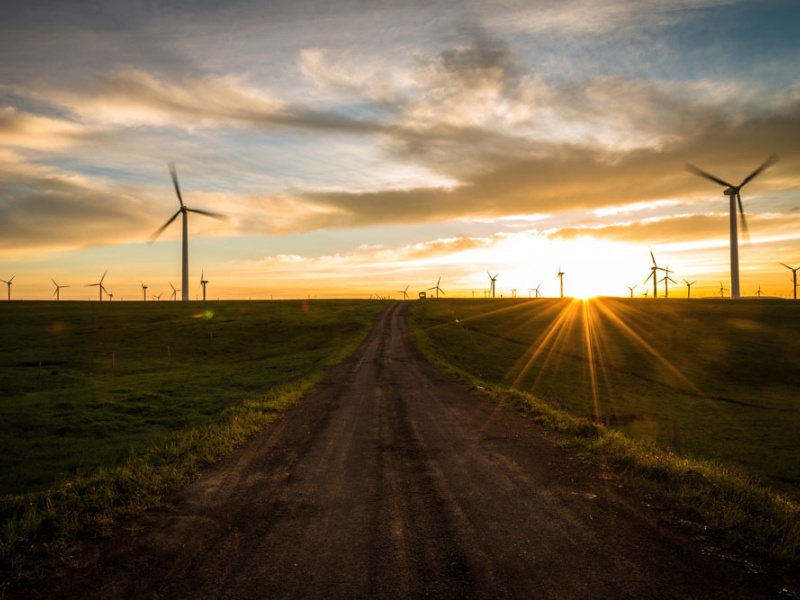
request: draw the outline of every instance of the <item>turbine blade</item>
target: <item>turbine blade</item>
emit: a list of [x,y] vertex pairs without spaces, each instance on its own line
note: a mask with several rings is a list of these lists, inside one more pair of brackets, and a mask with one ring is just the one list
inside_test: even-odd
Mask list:
[[199,209],[192,209],[187,207],[188,212],[196,213],[215,218],[221,220],[227,220],[229,217],[226,215],[221,214],[203,210]]
[[103,275],[100,280],[100,285],[102,285],[102,283],[107,273],[107,270],[105,270]]
[[147,243],[152,244],[160,235],[180,214],[182,210],[178,210],[170,219],[148,238]]
[[777,154],[773,154],[765,160],[761,165],[743,180],[739,187],[741,188],[743,186],[754,178],[770,166],[774,164],[779,160]]
[[743,237],[748,243],[750,240],[749,232],[742,203],[740,193],[739,195],[738,191],[736,195],[737,199],[740,217],[740,224],[742,232]]
[[657,266],[656,259],[655,261],[654,255],[652,250],[650,250],[651,258],[654,266]]
[[779,264],[780,264],[788,269],[793,270],[791,267],[784,263],[780,262]]
[[689,163],[686,163],[685,168],[688,171],[701,177],[708,179],[726,187],[734,187],[733,185],[702,170]]
[[181,207],[184,207],[184,202],[183,202],[179,186],[175,164],[174,162],[169,162],[168,166],[170,173],[175,189],[178,198],[180,203]]
[[447,294],[443,291],[445,290],[440,289],[438,290],[441,294],[445,295]]
[[57,288],[58,286],[58,285],[56,281],[52,278],[51,279],[51,280],[54,284]]

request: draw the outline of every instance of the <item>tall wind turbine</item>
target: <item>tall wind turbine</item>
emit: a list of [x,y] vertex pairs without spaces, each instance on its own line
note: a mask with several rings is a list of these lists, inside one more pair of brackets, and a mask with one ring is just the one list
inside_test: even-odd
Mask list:
[[185,205],[182,199],[175,167],[174,163],[169,163],[169,169],[180,205],[179,210],[160,228],[148,238],[148,243],[153,243],[168,226],[180,215],[182,216],[182,300],[186,302],[189,298],[188,265],[188,214],[192,212],[219,219],[227,219],[225,215],[199,209],[190,208]]
[[495,298],[495,288],[496,280],[499,275],[499,273],[494,276],[492,276],[487,270],[487,275],[489,276],[490,280],[490,293],[492,298]]
[[173,291],[171,296],[169,297],[173,300],[177,300],[177,293],[182,290],[176,289],[169,281],[169,284]]
[[708,179],[725,187],[724,194],[729,197],[730,230],[731,298],[740,298],[738,251],[737,212],[737,203],[741,221],[741,225],[743,236],[748,237],[746,220],[740,195],[741,188],[771,165],[778,161],[777,155],[773,154],[739,184],[735,186],[700,169],[690,164],[686,164],[687,170],[701,177]]
[[71,286],[63,285],[59,285],[52,277],[51,280],[54,284],[55,285],[55,289],[54,296],[55,296],[57,301],[60,301],[60,289],[62,288],[69,287]]
[[647,279],[642,283],[646,284],[652,276],[653,282],[654,290],[654,298],[657,298],[657,286],[658,280],[657,275],[657,271],[660,270],[664,271],[665,269],[658,266],[654,257],[652,250],[650,250],[651,258],[654,265],[650,268],[651,272]]
[[637,286],[637,284],[632,285],[634,286],[626,286],[630,291],[630,298],[633,299],[634,295],[634,291]]
[[685,279],[683,279],[687,287],[687,299],[691,298],[691,286],[695,284],[696,282],[697,281],[689,282]]
[[563,277],[566,273],[561,270],[561,266],[559,266],[557,277],[560,279],[560,297],[562,298],[564,297],[563,290]]
[[434,290],[436,290],[436,298],[438,299],[440,291],[443,295],[447,295],[446,294],[440,287],[441,275],[437,281],[437,285],[431,288],[430,289],[429,287],[427,291]]
[[103,292],[106,291],[103,285],[103,281],[108,271],[106,270],[98,283],[90,284],[86,284],[85,287],[95,287],[95,286],[99,288],[99,301],[102,301],[103,297]]
[[206,287],[208,282],[209,281],[204,279],[204,270],[202,270],[201,273],[201,278],[200,282],[203,290],[203,301],[206,301]]
[[403,300],[408,300],[408,296],[407,291],[410,286],[410,285],[411,284],[407,285],[405,289],[401,291],[398,291],[399,294],[400,292],[403,296]]
[[7,298],[9,302],[11,298],[11,285],[15,276],[15,275],[8,280],[0,280],[1,281],[7,284],[8,291],[8,295]]
[[143,301],[146,301],[146,292],[149,286],[148,286],[144,284],[140,280],[141,287],[143,291]]
[[797,286],[798,288],[797,279],[797,271],[800,270],[800,267],[796,268],[793,268],[786,264],[781,262],[780,264],[785,267],[792,271],[793,287],[793,297],[796,301],[797,297]]

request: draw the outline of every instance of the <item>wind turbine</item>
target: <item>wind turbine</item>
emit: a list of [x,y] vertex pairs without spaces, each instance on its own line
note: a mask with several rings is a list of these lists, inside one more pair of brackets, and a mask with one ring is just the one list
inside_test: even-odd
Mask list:
[[187,302],[189,293],[188,270],[188,214],[192,212],[219,219],[227,219],[225,215],[199,209],[189,208],[183,202],[179,186],[175,165],[172,162],[168,165],[180,206],[179,210],[160,228],[148,238],[148,243],[153,243],[168,226],[180,215],[182,216],[182,300]]
[[686,164],[687,170],[701,177],[708,179],[725,187],[724,195],[729,196],[730,232],[731,292],[731,298],[740,298],[738,253],[737,210],[737,203],[741,221],[742,234],[747,238],[748,231],[740,193],[742,187],[770,166],[778,161],[778,156],[774,154],[769,157],[737,186],[733,185],[702,170],[690,164]]
[[170,287],[172,288],[173,292],[170,298],[173,300],[177,300],[177,292],[182,290],[177,289],[169,282]]
[[691,296],[691,286],[695,284],[696,282],[697,281],[689,282],[685,279],[683,279],[687,287],[687,299],[692,297]]
[[431,288],[430,289],[429,287],[427,291],[434,290],[436,290],[436,297],[438,300],[439,293],[440,291],[443,295],[447,295],[446,294],[443,290],[442,291],[439,285],[441,280],[441,275],[437,281],[437,285]]
[[60,301],[60,289],[62,288],[69,287],[71,286],[63,285],[59,285],[52,277],[51,280],[54,284],[56,289],[55,288],[54,297],[55,295],[57,301]]
[[499,273],[494,276],[492,276],[487,270],[487,275],[489,276],[490,280],[490,293],[492,298],[495,298],[495,287],[496,279],[499,275]]
[[113,289],[109,291],[108,290],[109,301],[113,301],[114,294],[113,293]]
[[796,268],[793,268],[786,264],[781,262],[780,264],[785,267],[792,271],[793,287],[793,297],[796,301],[797,297],[797,271],[800,270],[800,267]]
[[756,296],[760,298],[763,294],[760,284],[759,283],[758,291],[757,289]]
[[1,281],[7,284],[8,290],[8,294],[7,298],[9,302],[11,298],[11,285],[15,276],[15,275],[8,280],[0,280]]
[[90,284],[86,284],[85,287],[93,287],[97,286],[99,289],[99,301],[102,301],[103,297],[103,292],[106,291],[103,285],[103,281],[108,271],[106,270],[98,283]]
[[[396,292],[399,293],[401,293],[403,296],[403,300],[408,300],[408,296],[407,291],[410,286],[410,285],[411,284],[407,285],[405,289],[401,291]],[[473,294],[474,296],[474,291]]]
[[664,269],[665,273],[665,277],[660,280],[664,282],[665,289],[665,293],[664,297],[668,299],[668,284],[671,280],[674,283],[676,283],[669,275],[672,271],[669,270],[668,266]]
[[541,296],[540,291],[541,281],[534,290],[535,292],[535,296],[536,298],[540,298]]
[[157,301],[161,301],[160,300],[163,294],[163,292],[162,292],[158,294],[153,294],[153,296]]
[[651,258],[654,266],[650,267],[651,272],[647,279],[642,283],[646,284],[652,276],[653,281],[654,291],[654,298],[657,298],[657,284],[658,280],[657,275],[657,271],[660,270],[664,271],[665,269],[658,266],[654,257],[652,250],[650,250]]
[[634,295],[634,291],[637,286],[637,284],[632,285],[634,286],[626,286],[630,291],[630,298],[633,299]]
[[203,289],[203,301],[206,301],[206,286],[208,282],[209,281],[204,279],[204,270],[202,270],[201,273],[201,278],[200,282]]
[[723,298],[724,298],[724,291],[729,291],[728,289],[723,286],[722,282],[720,282],[720,297]]
[[143,291],[143,301],[146,301],[146,292],[149,286],[148,286],[144,284],[140,280],[141,287]]
[[558,274],[557,275],[560,280],[560,297],[562,298],[564,297],[563,290],[563,277],[566,273],[561,271],[561,266],[559,266]]

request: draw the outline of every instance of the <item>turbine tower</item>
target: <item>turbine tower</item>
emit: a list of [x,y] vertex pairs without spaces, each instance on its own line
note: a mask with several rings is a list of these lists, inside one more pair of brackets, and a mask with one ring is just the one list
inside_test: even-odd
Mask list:
[[499,275],[499,273],[494,276],[492,276],[487,270],[487,275],[489,276],[490,280],[490,293],[492,298],[495,298],[495,289],[496,279]]
[[60,301],[60,289],[62,288],[69,287],[71,286],[63,285],[59,285],[52,277],[51,280],[54,284],[55,285],[55,289],[54,296],[55,296],[57,301]]
[[447,295],[446,294],[443,290],[442,291],[439,285],[441,280],[441,275],[437,281],[437,285],[431,288],[430,289],[429,287],[427,291],[434,290],[436,290],[436,297],[438,300],[439,294],[440,291],[443,295]]
[[201,273],[201,278],[200,282],[203,290],[203,301],[206,301],[206,287],[208,282],[209,281],[204,279],[204,270],[202,270]]
[[726,188],[723,193],[729,197],[730,231],[731,298],[740,298],[740,291],[738,253],[737,206],[740,216],[743,236],[748,237],[747,226],[740,193],[742,187],[778,160],[777,155],[773,154],[739,184],[735,186],[708,173],[690,164],[686,163],[686,169],[699,176],[719,184]]
[[558,273],[557,275],[560,280],[560,297],[562,298],[564,297],[563,290],[563,277],[566,273],[562,271],[560,266],[559,265]]
[[10,301],[11,297],[11,285],[15,276],[15,275],[8,280],[0,280],[1,281],[7,284],[8,291],[7,300]]
[[108,271],[106,270],[98,283],[90,284],[85,285],[85,287],[95,287],[95,286],[99,288],[99,301],[102,301],[103,297],[103,292],[106,291],[103,285],[103,281]]
[[[800,267],[796,268],[793,268],[786,264],[781,262],[780,264],[788,269],[792,271],[793,289],[793,297],[796,301],[797,297],[797,271],[800,270]],[[759,288],[760,290],[760,285]]]
[[687,287],[687,299],[691,298],[691,286],[695,284],[696,282],[697,281],[689,282],[685,279],[683,279]]
[[180,215],[182,215],[182,300],[187,302],[189,293],[188,270],[188,214],[192,212],[219,219],[226,219],[226,216],[218,213],[197,209],[187,207],[183,202],[179,186],[176,169],[174,163],[169,163],[169,169],[180,205],[179,210],[160,228],[148,238],[148,243],[153,243],[168,226]]
[[140,280],[141,287],[143,291],[143,301],[146,301],[146,292],[149,286],[148,286],[144,284]]

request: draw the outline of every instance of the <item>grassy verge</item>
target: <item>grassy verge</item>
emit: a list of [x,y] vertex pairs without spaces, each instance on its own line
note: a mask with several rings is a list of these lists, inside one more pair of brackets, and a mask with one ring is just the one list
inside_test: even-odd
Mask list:
[[[635,486],[663,510],[666,518],[686,525],[710,542],[719,540],[742,551],[742,556],[759,555],[795,571],[800,565],[800,505],[765,485],[736,466],[684,454],[652,437],[636,437],[604,424],[604,411],[587,416],[565,408],[581,404],[574,398],[562,398],[554,393],[545,401],[526,390],[505,381],[508,372],[504,365],[518,364],[521,356],[530,364],[530,356],[521,348],[511,352],[506,343],[495,343],[489,348],[485,340],[500,332],[519,336],[524,327],[509,325],[516,319],[506,311],[495,312],[499,305],[495,304],[488,322],[470,318],[470,305],[414,303],[409,321],[417,347],[427,359],[442,370],[456,376],[495,401],[512,406],[552,431],[560,442],[582,449]],[[578,335],[586,329],[579,325],[561,333],[565,336]],[[561,372],[561,377],[578,377],[577,370]],[[485,303],[472,314],[487,313]],[[483,343],[471,343],[478,336]]]
[[0,335],[6,345],[0,353],[0,378],[6,386],[0,400],[0,445],[4,459],[17,464],[3,472],[0,500],[0,581],[36,578],[67,560],[77,538],[107,534],[114,522],[158,505],[163,495],[197,477],[203,467],[228,454],[318,384],[330,367],[347,357],[363,339],[382,303],[321,301],[312,303],[208,303],[198,314],[198,304],[162,303],[104,305],[73,303],[12,303],[0,324]]

